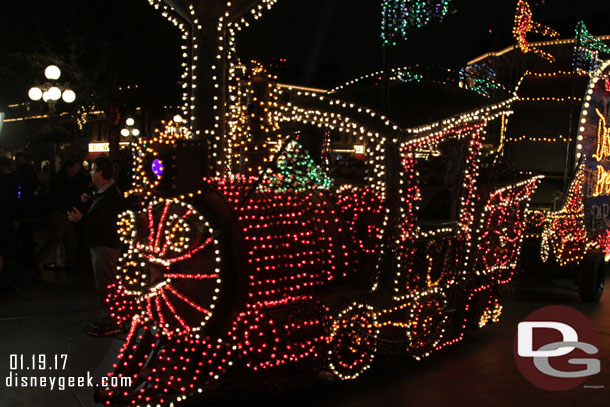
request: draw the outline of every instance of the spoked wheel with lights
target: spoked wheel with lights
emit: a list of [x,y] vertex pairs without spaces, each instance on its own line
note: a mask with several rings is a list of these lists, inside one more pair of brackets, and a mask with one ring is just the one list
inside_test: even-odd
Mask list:
[[127,248],[119,260],[117,279],[109,298],[114,299],[115,319],[123,323],[131,313],[131,328],[125,344],[119,354],[112,376],[120,382],[121,377],[132,379],[130,383],[115,387],[100,387],[96,398],[107,405],[126,405],[175,402],[210,388],[238,358],[227,344],[203,331],[216,309],[221,292],[221,248],[213,229],[201,213],[193,206],[175,199],[158,198],[146,203],[138,213],[127,211],[119,216],[119,236]]
[[354,379],[367,370],[374,360],[377,337],[379,333],[379,329],[375,327],[372,315],[373,311],[372,307],[358,304],[349,307],[340,313],[333,322],[329,339],[330,347],[328,352],[330,369],[336,376],[342,380]]
[[106,405],[116,406],[139,405],[170,405],[201,393],[206,392],[221,384],[218,380],[223,380],[227,371],[238,357],[227,343],[205,338],[199,338],[188,335],[175,335],[170,338],[155,327],[141,323],[136,317],[126,341],[119,353],[115,368],[111,375],[103,380],[96,389],[95,400]]
[[410,311],[411,321],[408,332],[409,342],[407,346],[407,352],[417,359],[429,356],[431,352],[441,345],[443,339],[445,339],[450,315],[446,312],[447,302],[446,298],[439,292],[432,292],[432,293],[420,299],[414,303]]
[[118,283],[124,295],[133,297],[140,306],[136,313],[142,321],[152,321],[166,336],[198,333],[212,316],[220,294],[221,271],[220,264],[220,245],[206,219],[192,206],[176,199],[158,199],[150,202],[138,214],[128,211],[123,213],[119,220],[119,234],[122,240],[128,247],[119,260],[118,273]]

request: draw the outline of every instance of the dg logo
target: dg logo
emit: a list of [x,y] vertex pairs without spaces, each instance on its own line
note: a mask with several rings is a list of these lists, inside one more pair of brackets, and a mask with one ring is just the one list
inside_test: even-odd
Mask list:
[[525,378],[538,387],[546,390],[555,391],[569,390],[583,384],[590,376],[600,373],[601,367],[599,356],[599,341],[597,332],[589,320],[581,313],[571,308],[564,306],[546,306],[529,315],[523,322],[519,323],[514,342],[514,355],[517,366]]

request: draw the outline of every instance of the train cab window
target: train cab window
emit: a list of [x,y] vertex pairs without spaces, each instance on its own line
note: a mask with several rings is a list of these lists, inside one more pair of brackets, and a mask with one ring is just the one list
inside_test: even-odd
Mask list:
[[338,155],[333,161],[332,166],[329,173],[330,177],[334,179],[335,183],[364,184],[365,182],[368,170],[366,162],[364,160],[350,156],[345,157]]
[[456,139],[449,139],[441,142],[436,146],[428,151],[419,152],[416,157],[418,174],[418,185],[420,189],[421,199],[418,203],[419,208],[417,215],[419,221],[449,222],[455,220],[457,216],[457,207],[459,196],[459,185],[461,180],[460,149],[460,142]]

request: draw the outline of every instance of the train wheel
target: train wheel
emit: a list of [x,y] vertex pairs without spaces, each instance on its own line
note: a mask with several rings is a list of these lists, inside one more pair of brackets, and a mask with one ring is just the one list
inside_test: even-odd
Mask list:
[[599,302],[603,292],[605,284],[606,272],[606,264],[604,254],[599,252],[589,252],[583,260],[578,277],[578,283],[580,295],[583,302]]
[[333,322],[329,338],[330,348],[328,352],[330,369],[340,380],[348,380],[355,379],[369,368],[375,358],[376,340],[379,330],[374,326],[374,322],[371,317],[372,307],[359,304],[354,304],[340,313]]

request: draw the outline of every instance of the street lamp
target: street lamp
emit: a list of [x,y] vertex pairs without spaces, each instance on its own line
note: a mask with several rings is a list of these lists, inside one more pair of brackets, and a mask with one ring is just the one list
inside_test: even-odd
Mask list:
[[[60,99],[67,103],[73,103],[76,98],[75,92],[66,86],[57,82],[61,75],[61,71],[56,65],[49,65],[44,69],[44,74],[47,81],[41,85],[30,88],[28,92],[28,97],[33,101],[37,101],[41,100],[48,104],[49,112],[49,124],[51,128],[55,114],[55,104]],[[52,171],[56,171],[57,163],[57,147],[55,143],[52,143],[50,155],[51,155],[51,167]]]
[[135,121],[133,118],[129,117],[125,120],[125,127],[121,129],[120,134],[124,137],[137,137],[140,135],[140,131],[138,128],[134,127],[135,125]]
[[36,101],[42,100],[49,104],[49,112],[51,116],[55,113],[55,102],[61,98],[65,103],[72,103],[76,100],[76,95],[74,91],[56,82],[61,77],[61,71],[56,65],[48,65],[44,72],[45,76],[48,81],[40,86],[34,86],[28,91],[28,95],[31,100]]

